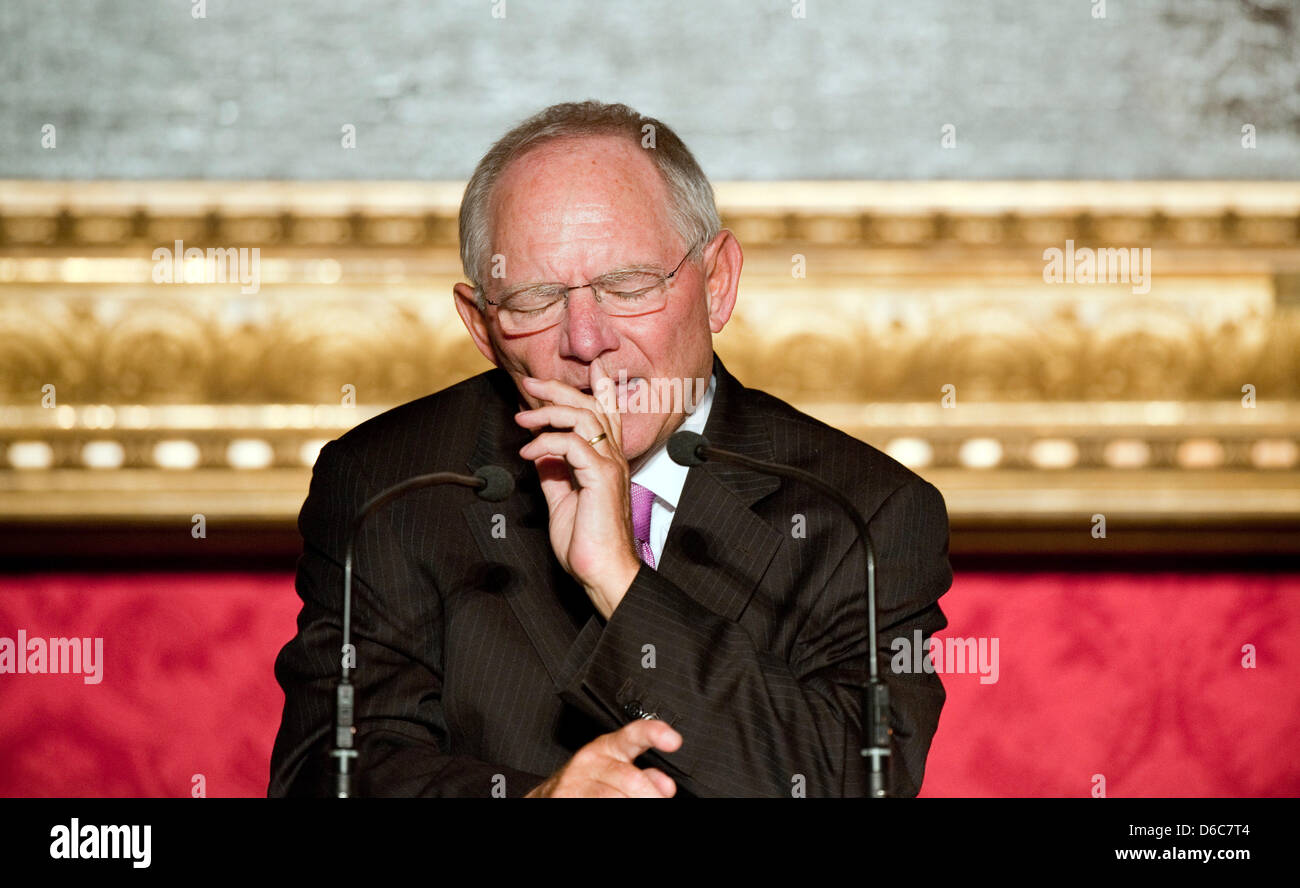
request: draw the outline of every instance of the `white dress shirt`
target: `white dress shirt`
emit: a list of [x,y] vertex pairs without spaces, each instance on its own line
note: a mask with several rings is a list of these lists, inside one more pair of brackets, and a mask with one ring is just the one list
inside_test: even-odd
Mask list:
[[[653,491],[655,496],[651,514],[651,523],[649,543],[657,565],[659,564],[666,539],[689,469],[674,462],[668,454],[665,441],[641,466],[631,477],[631,481],[641,485]],[[677,431],[690,431],[702,434],[707,422],[716,388],[716,376],[712,376],[705,393],[693,412],[686,415]]]

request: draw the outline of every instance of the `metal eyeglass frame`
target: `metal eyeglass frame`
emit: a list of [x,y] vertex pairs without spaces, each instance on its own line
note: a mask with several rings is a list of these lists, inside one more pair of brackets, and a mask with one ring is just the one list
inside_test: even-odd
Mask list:
[[[680,270],[685,261],[695,252],[697,245],[692,245],[673,270],[662,277],[661,282],[657,285],[666,288]],[[587,287],[593,287],[593,295],[598,305],[603,303],[600,291],[590,282],[565,288],[563,299],[567,308],[568,297],[570,292],[575,289],[581,289]],[[485,303],[500,308],[506,300],[495,302],[483,295]],[[536,311],[541,311],[551,307],[555,303],[550,303]],[[564,286],[557,281],[553,286]]]

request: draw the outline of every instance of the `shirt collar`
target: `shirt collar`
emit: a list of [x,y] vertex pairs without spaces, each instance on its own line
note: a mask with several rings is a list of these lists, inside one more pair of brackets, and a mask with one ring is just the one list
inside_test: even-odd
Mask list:
[[[658,498],[664,501],[672,508],[676,508],[690,468],[679,465],[670,458],[666,442],[661,444],[633,475],[631,480],[653,491]],[[706,392],[693,412],[687,415],[677,431],[690,431],[702,434],[707,423],[717,384],[716,373],[710,379]]]

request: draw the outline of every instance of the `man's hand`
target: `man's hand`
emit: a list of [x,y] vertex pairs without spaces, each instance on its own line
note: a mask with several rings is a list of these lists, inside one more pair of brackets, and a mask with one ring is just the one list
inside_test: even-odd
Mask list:
[[[634,547],[630,499],[630,469],[622,448],[620,414],[613,407],[613,382],[597,360],[590,365],[592,396],[557,380],[523,379],[524,389],[543,404],[539,409],[521,411],[515,418],[523,428],[567,430],[541,432],[519,452],[521,457],[535,461],[548,506],[551,545],[560,563],[584,588],[599,613],[608,620],[640,569],[640,559]],[[602,434],[606,437],[593,445],[588,442]]]
[[636,798],[670,798],[677,792],[675,782],[666,774],[655,768],[641,769],[632,764],[636,758],[652,748],[667,752],[676,751],[682,744],[682,736],[666,723],[656,719],[641,719],[629,723],[615,732],[604,734],[584,746],[558,771],[527,794],[528,798],[567,797]]

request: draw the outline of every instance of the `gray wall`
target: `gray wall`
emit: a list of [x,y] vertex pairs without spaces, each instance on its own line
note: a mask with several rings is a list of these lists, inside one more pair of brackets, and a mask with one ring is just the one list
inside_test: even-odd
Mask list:
[[[493,18],[491,0],[288,1],[208,0],[205,19],[192,18],[190,0],[2,0],[0,15],[0,178],[119,178],[458,179],[466,177],[487,145],[512,123],[551,102],[586,97],[625,102],[675,127],[715,179],[826,178],[1296,178],[1300,170],[1300,5],[1294,0],[1107,0],[1104,20],[1092,17],[1095,0],[807,0],[807,18],[792,18],[790,0],[659,0],[643,3],[584,0],[507,0],[505,19]],[[340,126],[356,125],[357,148],[341,148]],[[1241,125],[1257,127],[1257,149],[1242,149]],[[941,127],[956,125],[956,148],[940,147]],[[41,127],[55,125],[57,147],[41,148]]]

